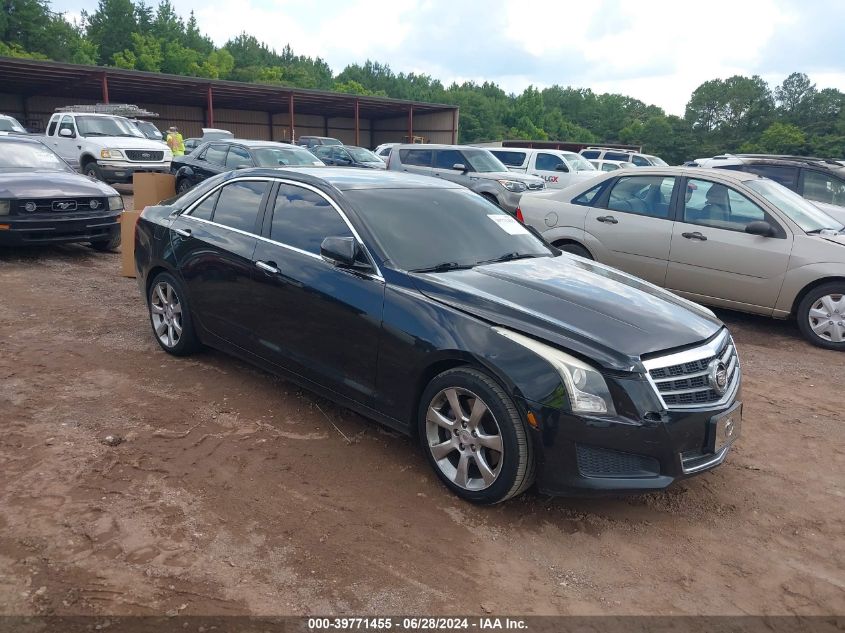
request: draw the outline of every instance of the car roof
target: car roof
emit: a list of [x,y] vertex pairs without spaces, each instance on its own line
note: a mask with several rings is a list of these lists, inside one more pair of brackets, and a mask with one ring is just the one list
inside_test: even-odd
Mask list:
[[403,143],[395,146],[400,149],[412,148],[413,149],[438,149],[481,150],[490,151],[491,148],[485,147],[478,147],[454,144],[433,144],[429,143],[423,144],[413,144]]
[[201,140],[203,144],[236,144],[248,147],[280,147],[294,149],[297,151],[307,151],[300,147],[292,144],[265,140],[246,139],[228,138],[212,139]]
[[311,184],[325,183],[338,190],[371,189],[421,188],[467,190],[461,185],[442,179],[391,171],[342,167],[322,167],[298,166],[290,169],[282,168],[248,168],[231,172],[231,177],[236,178],[250,177],[285,178]]
[[21,133],[16,133],[8,133],[0,134],[0,142],[21,142],[44,145],[38,136],[34,136]]

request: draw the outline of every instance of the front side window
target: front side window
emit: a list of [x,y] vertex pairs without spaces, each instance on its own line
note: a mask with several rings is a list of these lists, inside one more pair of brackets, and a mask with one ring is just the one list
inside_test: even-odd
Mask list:
[[596,168],[593,162],[587,160],[578,154],[570,152],[566,152],[562,155],[574,171],[596,171]]
[[607,172],[614,171],[619,169],[619,165],[618,165],[614,163],[602,162],[601,165],[601,170],[605,172]]
[[459,151],[455,150],[440,150],[435,153],[435,168],[452,170],[455,164],[464,164],[466,167],[466,161]]
[[315,254],[319,254],[322,241],[327,237],[353,237],[347,224],[326,198],[315,192],[295,185],[281,184],[275,202],[270,232],[270,239]]
[[763,209],[739,192],[722,184],[709,181],[694,179],[688,179],[685,195],[683,222],[730,230],[744,232],[747,225],[752,222],[759,221],[768,221]]
[[203,159],[208,162],[217,165],[224,166],[226,157],[227,146],[223,145],[210,145],[203,155]]
[[845,205],[845,182],[841,179],[825,173],[809,170],[805,170],[804,175],[804,183],[803,194],[805,198],[819,202],[842,206]]
[[236,169],[242,167],[249,167],[253,166],[252,160],[249,153],[245,148],[236,146],[230,146],[226,159],[225,166],[230,169]]
[[482,173],[503,172],[507,172],[508,168],[492,154],[488,151],[479,149],[472,150],[464,148],[463,153],[465,160],[458,161],[466,164],[468,161],[468,166],[474,171]]
[[56,129],[58,125],[59,119],[58,117],[53,117],[50,121],[47,132],[47,136],[54,136],[56,132]]
[[355,147],[356,148],[350,148],[346,151],[358,162],[380,163],[380,159],[374,154],[367,149]]
[[229,184],[222,188],[212,216],[214,222],[228,227],[251,233],[255,232],[255,225],[261,205],[261,201],[267,186],[265,181],[243,181]]
[[651,164],[645,157],[638,155],[634,155],[631,159],[632,163],[637,166],[650,166]]
[[433,154],[432,150],[410,149],[403,149],[399,151],[399,157],[403,165],[431,167]]
[[542,171],[554,171],[558,170],[558,166],[563,165],[565,169],[559,171],[568,171],[565,162],[557,155],[545,153],[538,153],[536,160],[536,169]]
[[67,115],[62,118],[59,130],[60,134],[62,130],[69,130],[74,137],[76,134],[75,127],[73,117]]
[[631,176],[620,178],[611,188],[607,208],[612,210],[665,219],[669,219],[669,206],[671,198],[671,193],[674,186],[675,178],[667,176]]

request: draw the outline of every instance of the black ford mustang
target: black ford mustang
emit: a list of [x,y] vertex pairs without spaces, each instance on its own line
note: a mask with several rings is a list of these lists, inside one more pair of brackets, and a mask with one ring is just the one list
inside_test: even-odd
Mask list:
[[77,173],[52,150],[35,138],[22,136],[0,136],[0,246],[5,246],[86,242],[98,250],[113,250],[120,244],[120,218],[124,203],[119,193],[108,185]]
[[324,168],[295,170],[243,170],[212,178],[170,205],[146,208],[137,227],[135,251],[139,285],[146,299],[154,335],[164,350],[179,356],[196,350],[201,343],[222,349],[284,376],[395,429],[418,436],[436,473],[453,492],[473,502],[494,503],[521,493],[536,479],[541,490],[559,494],[653,490],[721,463],[740,430],[740,365],[730,335],[710,311],[614,269],[557,251],[484,198],[448,181],[380,171]]

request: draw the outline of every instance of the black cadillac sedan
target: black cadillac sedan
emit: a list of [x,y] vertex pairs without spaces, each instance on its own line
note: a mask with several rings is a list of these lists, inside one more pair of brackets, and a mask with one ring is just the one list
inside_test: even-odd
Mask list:
[[113,250],[120,245],[120,217],[124,204],[119,193],[106,184],[79,174],[37,138],[21,136],[0,136],[0,246],[9,246],[81,242],[103,251]]
[[138,223],[135,252],[139,285],[147,303],[153,335],[167,353],[184,356],[207,344],[263,367],[399,431],[417,436],[434,471],[456,495],[477,503],[495,503],[519,494],[536,480],[542,492],[568,494],[654,490],[723,462],[741,427],[740,364],[729,332],[708,310],[617,270],[555,250],[494,204],[454,183],[400,173],[327,168],[296,170],[244,170],[212,178],[168,206],[147,207]]
[[324,166],[323,162],[306,149],[285,143],[235,139],[221,139],[204,143],[188,154],[174,158],[171,164],[171,171],[175,176],[177,193],[184,193],[203,180],[224,172],[252,167],[274,167]]

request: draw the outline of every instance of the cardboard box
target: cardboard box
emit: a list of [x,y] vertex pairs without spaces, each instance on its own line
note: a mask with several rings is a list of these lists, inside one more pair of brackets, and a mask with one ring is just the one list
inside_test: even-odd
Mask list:
[[121,275],[128,277],[136,277],[136,273],[134,257],[134,241],[135,227],[139,217],[144,208],[148,206],[153,206],[164,200],[175,196],[175,177],[169,174],[151,173],[137,173],[133,175],[134,210],[125,210],[121,216]]
[[155,205],[162,201],[175,196],[175,176],[170,174],[154,173],[135,173],[133,178],[134,210],[142,211],[145,207]]
[[134,257],[134,242],[135,226],[142,211],[124,210],[121,216],[121,275],[127,277],[136,277],[136,271]]

